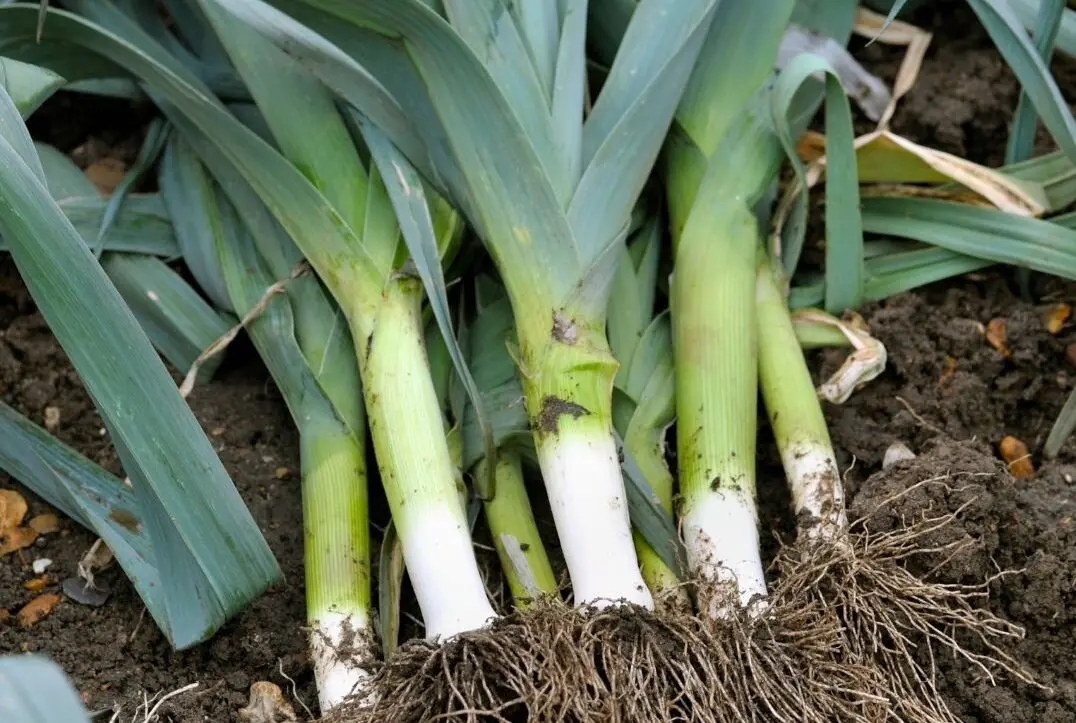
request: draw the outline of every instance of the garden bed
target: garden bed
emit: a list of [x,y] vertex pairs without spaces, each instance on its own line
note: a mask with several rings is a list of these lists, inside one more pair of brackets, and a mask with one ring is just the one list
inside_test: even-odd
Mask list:
[[[1043,309],[1051,302],[1076,303],[1076,285],[1035,278],[1036,304],[1021,300],[1013,273],[991,270],[897,297],[862,310],[865,318],[890,355],[886,372],[842,406],[825,406],[833,440],[848,481],[851,511],[864,515],[897,491],[927,479],[940,479],[874,516],[880,522],[965,508],[944,541],[965,537],[974,544],[939,568],[940,580],[968,585],[1009,569],[991,584],[990,606],[1001,616],[1025,628],[1027,637],[1011,649],[1048,690],[1002,680],[992,687],[979,670],[963,662],[939,660],[939,689],[968,722],[1076,721],[1076,525],[1076,443],[1069,443],[1056,461],[1044,461],[1039,453],[1049,428],[1076,380],[1076,355],[1066,357],[1067,346],[1076,342],[1076,324],[1051,335],[1042,321]],[[250,345],[240,340],[211,383],[196,388],[189,400],[283,568],[286,578],[199,649],[173,653],[118,568],[100,576],[112,592],[104,606],[90,607],[65,599],[46,617],[26,629],[0,616],[0,651],[37,651],[53,658],[73,679],[91,711],[123,706],[119,721],[132,720],[142,700],[198,683],[157,710],[162,722],[233,721],[256,680],[274,681],[291,697],[300,719],[316,701],[304,630],[303,533],[298,477],[298,439],[283,402]],[[1000,164],[1017,89],[1016,82],[962,3],[954,10],[920,12],[911,19],[936,32],[934,42],[914,90],[902,101],[893,130],[920,143],[991,165]],[[41,424],[49,407],[60,410],[55,435],[113,472],[120,471],[99,417],[7,259],[0,261],[0,398]],[[71,575],[95,538],[63,519],[60,531],[43,536],[34,546],[0,560],[0,609],[16,610],[35,595],[25,588],[34,558],[52,559],[48,573],[56,583]],[[765,424],[759,437],[761,523],[768,556],[793,528],[780,463]],[[1014,479],[998,459],[997,443],[1008,434],[1028,444],[1036,470],[1033,479]],[[67,150],[88,140],[88,135],[46,125],[47,108],[33,127]],[[891,81],[897,56],[882,46],[858,53],[874,71]],[[899,440],[920,456],[881,472],[884,450]],[[986,341],[982,328],[993,319],[1006,320],[1008,357]],[[1076,94],[1072,63],[1055,63],[1055,74],[1068,98]],[[819,377],[835,368],[841,353],[820,351],[811,357]],[[375,492],[374,520],[385,520],[383,502]],[[0,475],[0,487],[12,487],[35,499],[16,483]],[[64,96],[50,102],[71,105],[79,97]],[[46,510],[34,501],[32,514]]]

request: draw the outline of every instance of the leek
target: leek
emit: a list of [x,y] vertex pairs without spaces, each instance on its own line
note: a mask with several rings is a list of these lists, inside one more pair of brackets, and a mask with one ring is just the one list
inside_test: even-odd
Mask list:
[[[783,2],[768,6],[763,18],[755,17],[749,60],[739,65],[722,57],[740,46],[746,14],[764,15],[747,2],[723,5],[677,113],[677,122],[668,142],[668,198],[672,227],[674,270],[669,293],[675,357],[681,524],[691,572],[700,580],[700,605],[711,617],[730,618],[742,606],[758,610],[768,593],[759,550],[755,489],[756,357],[755,268],[762,235],[752,209],[770,183],[780,161],[762,115],[761,100],[768,96],[763,83],[769,75],[782,33],[795,3]],[[726,70],[736,67],[735,79]]]
[[[325,194],[326,207],[332,210],[336,246],[288,229],[342,308],[354,338],[367,415],[381,477],[429,638],[448,638],[483,626],[496,616],[486,594],[471,545],[469,526],[457,499],[456,477],[426,356],[421,318],[422,284],[406,267],[399,227],[378,169],[364,166],[348,129],[327,91],[288,57],[211,1],[200,3],[264,117],[284,155]],[[458,222],[453,212],[442,205],[433,208],[441,254],[457,237]],[[311,136],[309,128],[317,126],[320,133]]]
[[[422,0],[365,0],[355,3],[309,0],[302,2],[303,28],[281,16],[256,10],[243,0],[214,0],[301,59],[333,89],[378,124],[418,168],[444,187],[490,250],[511,301],[519,343],[518,361],[537,454],[577,604],[605,606],[620,600],[652,607],[652,598],[641,577],[634,548],[612,424],[612,384],[617,368],[605,337],[605,314],[610,284],[631,211],[651,169],[675,107],[713,17],[715,0],[644,0],[633,15],[616,60],[593,109],[584,121],[586,0],[539,4],[555,29],[556,50],[532,55],[517,22],[497,2],[445,1],[443,15]],[[552,60],[554,67],[539,71],[533,64]],[[358,43],[347,32],[360,30],[365,41]],[[348,51],[361,56],[362,69]],[[326,37],[346,47],[329,46]]]
[[[509,407],[519,405],[519,383],[508,345],[514,344],[511,307],[502,287],[485,279],[478,279],[477,314],[465,332],[470,367],[487,408],[491,411],[497,448],[495,462],[483,457],[476,463],[475,474],[480,478],[487,474],[489,465],[493,462],[496,479],[496,494],[483,502],[485,518],[516,609],[523,609],[540,600],[558,595],[559,587],[538,528],[524,481],[522,452],[509,435],[519,429],[518,418]],[[507,396],[507,414],[499,415],[499,406],[490,399],[503,384],[515,388],[515,393]],[[467,435],[463,429],[469,406],[459,420],[462,440],[467,447]],[[464,450],[465,465],[478,450]]]
[[[282,393],[299,430],[305,540],[307,620],[311,628],[311,650],[321,709],[326,712],[365,685],[373,655],[366,489],[365,426],[353,348],[339,315],[315,279],[303,277],[291,280],[286,298],[275,298],[246,329]],[[167,155],[184,168],[188,183],[168,189],[169,204],[183,212],[188,222],[176,229],[184,250],[199,255],[205,273],[219,279],[236,315],[245,316],[277,279],[288,278],[301,255],[242,179],[217,162],[215,169],[222,184],[213,183],[195,152],[206,148],[204,138],[188,130],[172,139]]]
[[[515,606],[521,609],[557,594],[558,585],[539,533],[524,483],[521,460],[518,454],[502,450],[498,455],[495,468],[497,493],[493,499],[486,502],[484,506],[487,523]],[[484,474],[484,466],[490,463],[484,459],[479,464],[478,474]]]
[[843,485],[830,440],[827,426],[781,289],[780,280],[767,254],[761,254],[757,268],[757,304],[759,381],[765,405],[791,491],[795,518],[807,541],[834,541],[847,530],[848,521],[845,510]]
[[[608,314],[608,334],[611,348],[620,365],[615,381],[613,412],[615,427],[623,439],[628,454],[634,459],[647,483],[670,518],[673,514],[674,479],[665,457],[665,432],[673,423],[675,403],[672,345],[668,314],[654,314],[661,240],[661,218],[656,214],[643,220],[641,227],[621,253],[621,260],[614,278]],[[677,605],[688,607],[687,593],[677,575],[637,529],[633,535],[643,578],[654,596],[671,595]]]

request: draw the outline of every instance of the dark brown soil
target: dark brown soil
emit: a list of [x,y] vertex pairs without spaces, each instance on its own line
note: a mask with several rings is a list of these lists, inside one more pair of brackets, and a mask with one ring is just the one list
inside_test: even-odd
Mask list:
[[[1076,339],[1071,328],[1054,337],[1045,330],[1039,310],[1020,301],[1002,278],[992,274],[981,281],[967,281],[894,298],[867,311],[866,319],[890,352],[887,373],[840,408],[827,409],[834,439],[843,458],[852,494],[851,511],[856,517],[870,514],[880,502],[924,479],[943,478],[947,486],[930,484],[873,517],[872,530],[883,531],[901,519],[909,520],[970,505],[939,543],[965,541],[971,548],[938,568],[937,580],[971,585],[1004,570],[1022,570],[997,580],[990,589],[993,611],[1026,628],[1028,636],[1014,649],[1040,682],[1054,689],[1050,694],[1020,685],[987,686],[969,666],[943,667],[940,674],[954,709],[973,721],[1076,721],[1076,658],[1069,644],[1076,632],[1076,470],[1073,443],[1069,443],[1055,462],[1042,459],[1041,448],[1053,419],[1073,385],[1074,370],[1064,356],[1065,346]],[[1027,443],[1038,471],[1032,480],[1014,479],[998,457],[997,444],[1004,435],[1013,435]],[[976,326],[996,318],[1006,319],[1011,356],[1007,360],[987,342]],[[921,457],[876,474],[886,447],[901,440]],[[1074,299],[1076,285],[1057,286],[1057,298]],[[822,353],[823,370],[835,364],[834,354]],[[923,572],[943,560],[923,560]]]
[[[296,434],[283,402],[249,347],[241,343],[210,384],[197,388],[188,399],[284,569],[285,582],[252,605],[208,643],[192,651],[174,654],[117,566],[102,574],[113,594],[102,608],[82,606],[66,598],[50,615],[29,629],[18,628],[14,620],[0,624],[0,652],[39,652],[49,655],[74,678],[91,711],[124,705],[120,720],[131,721],[143,695],[162,694],[196,682],[200,687],[164,706],[164,721],[231,721],[235,710],[246,704],[250,683],[264,679],[278,681],[288,690],[283,673],[295,678],[300,698],[313,701],[302,623],[305,618],[302,559],[303,543]],[[6,258],[0,265],[0,398],[41,424],[45,406],[59,407],[61,424],[53,433],[114,472],[120,471],[97,414],[62,353],[17,280],[12,264]],[[29,564],[40,556],[54,560],[48,572],[58,582],[75,573],[78,561],[94,541],[93,535],[65,519],[60,532],[40,538],[35,546],[0,561],[0,607],[14,611],[34,596],[22,586],[34,576]],[[0,473],[0,488],[12,487],[11,480]],[[278,468],[289,469],[288,479],[278,479]],[[38,502],[30,514],[45,508]]]
[[[876,517],[875,524],[972,503],[950,535],[964,535],[974,544],[968,552],[942,566],[938,574],[944,581],[972,583],[1006,568],[1021,571],[993,582],[990,606],[1028,631],[1014,650],[1050,692],[1005,682],[990,687],[976,670],[941,660],[939,684],[955,709],[969,722],[1076,721],[1076,658],[1071,643],[1076,634],[1076,442],[1068,444],[1056,462],[1041,459],[1042,443],[1076,376],[1065,356],[1065,346],[1076,341],[1074,325],[1050,336],[1041,322],[1041,304],[1055,300],[1076,304],[1076,286],[1038,281],[1039,307],[1019,300],[1011,275],[993,272],[945,283],[870,307],[864,316],[890,352],[887,372],[843,406],[826,409],[835,443],[847,472],[853,512],[867,513],[893,492],[928,478],[949,476],[950,492],[938,486],[927,487]],[[236,618],[210,642],[193,651],[175,654],[145,615],[140,601],[116,568],[103,575],[113,592],[106,605],[94,609],[66,599],[47,617],[29,629],[0,621],[0,652],[34,651],[50,655],[71,675],[92,710],[124,706],[119,720],[131,721],[141,700],[198,682],[199,688],[171,700],[160,709],[162,722],[234,721],[253,681],[273,680],[292,698],[315,705],[303,629],[302,529],[296,437],[283,403],[250,347],[240,342],[211,383],[196,390],[190,401],[284,569],[286,581]],[[894,129],[920,142],[994,165],[1000,162],[1018,86],[963,4],[946,3],[940,10],[926,9],[910,19],[936,31],[935,40],[918,84],[897,112]],[[117,462],[91,404],[17,278],[11,263],[0,260],[0,398],[40,422],[47,406],[59,407],[58,437],[117,473]],[[16,610],[33,596],[24,587],[32,560],[43,555],[55,560],[49,572],[59,580],[71,574],[93,537],[65,519],[61,530],[21,554],[0,559],[0,608]],[[760,442],[760,492],[763,526],[786,536],[792,528],[777,458],[765,431]],[[1032,480],[1014,480],[996,458],[998,440],[1010,433],[1028,444],[1038,473]],[[1005,358],[984,340],[980,327],[996,317],[1006,319],[1011,357]],[[877,44],[859,53],[882,75],[892,79],[900,55]],[[880,475],[884,449],[899,439],[921,456]],[[1073,91],[1073,65],[1060,62],[1055,70],[1064,91]],[[814,358],[820,375],[833,369],[841,355],[825,351]],[[66,130],[55,141],[70,151],[85,138]],[[276,478],[280,466],[293,471],[289,479]],[[20,487],[0,474],[0,487]]]

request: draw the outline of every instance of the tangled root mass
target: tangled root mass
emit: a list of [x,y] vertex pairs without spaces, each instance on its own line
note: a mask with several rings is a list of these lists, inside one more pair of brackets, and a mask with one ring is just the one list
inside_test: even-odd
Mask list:
[[342,711],[336,719],[350,723],[438,721],[555,721],[568,723],[598,721],[694,721],[739,723],[868,720],[863,712],[882,703],[865,693],[871,671],[841,659],[836,619],[816,603],[799,601],[786,609],[778,600],[764,620],[705,621],[671,607],[654,613],[632,606],[580,611],[552,601],[504,618],[489,629],[465,634],[443,645],[415,641],[401,648],[375,679],[378,705]]
[[[776,594],[797,597],[825,606],[835,616],[844,641],[843,660],[872,669],[876,687],[869,692],[886,702],[870,719],[934,723],[959,723],[960,719],[951,711],[938,687],[938,664],[944,659],[959,660],[978,669],[983,677],[993,683],[997,676],[1007,676],[1035,686],[1027,670],[1005,650],[1006,643],[1023,637],[1023,629],[993,614],[985,605],[991,583],[1006,572],[972,586],[935,582],[933,572],[974,545],[974,540],[946,535],[968,503],[955,511],[907,522],[881,533],[871,534],[871,516],[859,519],[846,534],[827,543],[812,543],[783,549],[774,562],[779,582]],[[877,509],[885,509],[898,498],[930,485],[949,486],[948,478],[923,481],[882,502]],[[935,561],[922,573],[911,572],[924,558]]]
[[[488,629],[465,634],[442,645],[419,641],[408,643],[380,671],[373,682],[378,704],[341,710],[330,719],[334,723],[416,723],[420,721],[549,721],[561,723],[691,721],[723,723],[906,722],[958,722],[937,686],[936,666],[944,659],[959,659],[978,668],[987,679],[1004,674],[1034,685],[1028,673],[1003,648],[1008,641],[1022,636],[1022,630],[991,613],[983,604],[990,581],[974,586],[934,583],[930,571],[912,573],[916,559],[945,560],[960,553],[965,541],[937,543],[937,533],[956,521],[960,510],[873,534],[865,518],[836,540],[783,547],[774,562],[776,577],[765,616],[708,621],[670,605],[652,613],[632,606],[580,611],[553,600],[505,617]],[[922,484],[947,484],[936,479]]]

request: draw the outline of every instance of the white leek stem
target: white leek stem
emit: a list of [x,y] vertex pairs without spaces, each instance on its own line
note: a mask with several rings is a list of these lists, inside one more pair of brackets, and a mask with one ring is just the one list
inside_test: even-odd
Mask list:
[[[363,694],[372,675],[357,663],[355,657],[362,658],[361,653],[368,653],[372,658],[373,652],[365,649],[372,638],[367,615],[362,611],[358,614],[335,612],[322,613],[312,624],[311,639],[311,653],[321,713],[325,714],[353,696],[357,696],[366,705],[373,703],[373,697]],[[348,657],[341,655],[341,651],[351,654],[360,652],[360,656]],[[362,646],[361,650],[354,650],[358,646]]]
[[482,628],[496,616],[489,602],[476,564],[468,525],[458,506],[426,504],[407,513],[407,529],[400,527],[400,536],[409,577],[423,613],[427,639],[448,639],[467,631]]
[[797,517],[802,521],[811,523],[805,528],[810,539],[830,538],[847,527],[843,488],[837,464],[831,447],[810,438],[788,439],[781,447],[781,457],[788,481]]
[[603,607],[618,602],[634,603],[652,610],[653,597],[643,581],[633,542],[625,490],[612,426],[612,387],[618,365],[609,350],[603,319],[575,319],[556,313],[551,334],[548,323],[517,325],[523,356],[524,393],[538,456],[559,539],[572,583],[576,604]]
[[496,616],[488,599],[475,558],[467,520],[459,499],[456,467],[452,461],[439,404],[426,357],[420,311],[422,289],[418,279],[400,277],[392,281],[385,290],[364,357],[360,357],[367,413],[382,481],[401,543],[405,562],[430,639],[443,639],[486,626]]
[[[740,489],[719,489],[703,497],[686,512],[682,522],[684,540],[690,568],[704,579],[729,590],[737,590],[739,607],[748,607],[753,601],[766,596],[767,591],[763,568],[759,553],[759,537],[757,529],[757,516],[753,498]],[[710,617],[727,618],[736,610],[729,596],[718,594],[708,601]]]
[[573,433],[565,431],[539,445],[539,459],[563,554],[570,572],[576,604],[603,607],[618,601],[625,601],[649,608],[653,608],[653,599],[641,576],[633,542],[627,504],[614,439],[609,435],[587,435],[580,432]]

